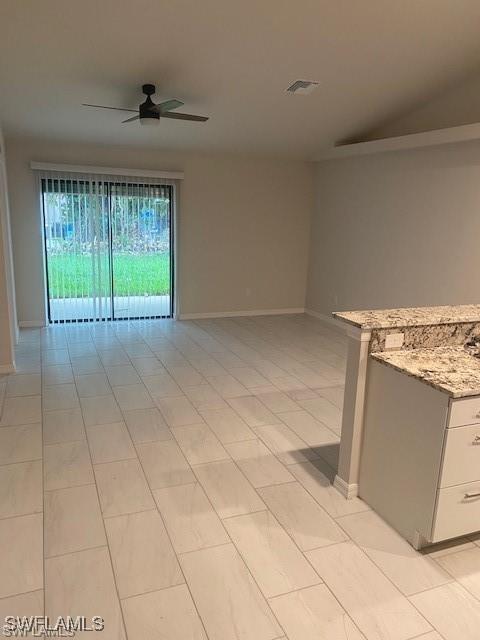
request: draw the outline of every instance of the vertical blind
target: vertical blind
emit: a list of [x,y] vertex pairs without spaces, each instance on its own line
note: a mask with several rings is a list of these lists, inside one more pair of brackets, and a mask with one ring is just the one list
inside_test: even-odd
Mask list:
[[173,214],[175,194],[175,181],[164,178],[151,178],[63,173],[56,171],[38,171],[43,219],[48,309],[50,322],[75,322],[164,317],[171,317],[173,309]]

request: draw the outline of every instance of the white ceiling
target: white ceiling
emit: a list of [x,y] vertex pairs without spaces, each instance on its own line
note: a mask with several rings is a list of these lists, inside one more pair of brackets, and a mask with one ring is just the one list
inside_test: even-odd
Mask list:
[[[70,0],[0,0],[0,119],[6,134],[171,149],[210,150],[288,155],[309,158],[338,141],[369,129],[413,107],[446,86],[477,69],[480,58],[480,2],[474,0]],[[142,127],[137,123],[120,125],[124,114],[81,107],[82,101],[135,108],[141,100],[140,85],[148,81],[157,84],[157,101],[173,96],[185,101],[184,111],[211,116],[206,124],[164,120],[156,128]],[[283,90],[297,78],[319,80],[322,86],[310,96],[289,96]]]

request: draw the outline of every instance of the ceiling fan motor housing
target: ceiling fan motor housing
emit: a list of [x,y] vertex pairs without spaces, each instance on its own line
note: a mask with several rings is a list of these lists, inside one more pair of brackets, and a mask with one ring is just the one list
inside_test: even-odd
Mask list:
[[140,119],[147,119],[158,120],[160,119],[160,115],[158,111],[151,109],[156,106],[151,99],[150,95],[152,95],[155,93],[155,89],[154,85],[143,85],[143,91],[147,96],[146,100],[139,106],[139,113]]
[[143,84],[142,87],[142,91],[145,95],[150,96],[155,94],[156,88],[155,90],[155,85],[151,84]]

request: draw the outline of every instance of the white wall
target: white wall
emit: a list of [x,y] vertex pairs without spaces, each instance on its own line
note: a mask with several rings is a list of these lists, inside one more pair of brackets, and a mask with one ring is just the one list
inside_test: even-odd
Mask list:
[[5,147],[2,132],[0,128],[0,373],[12,371],[14,367],[14,345],[16,341],[17,325],[15,302],[13,267],[10,229],[9,202],[6,176]]
[[327,315],[333,310],[470,303],[480,303],[480,142],[474,142],[432,148],[326,161],[317,165],[316,182],[316,203],[312,226],[306,307]]
[[186,176],[180,187],[178,269],[180,308],[181,314],[296,308],[304,308],[310,215],[313,207],[313,165],[309,163],[250,157],[188,154],[137,149],[50,142],[17,138],[7,140],[8,164],[18,317],[20,322],[42,322],[45,316],[43,267],[39,202],[34,175],[28,166],[31,160],[52,162],[152,169],[183,170]]

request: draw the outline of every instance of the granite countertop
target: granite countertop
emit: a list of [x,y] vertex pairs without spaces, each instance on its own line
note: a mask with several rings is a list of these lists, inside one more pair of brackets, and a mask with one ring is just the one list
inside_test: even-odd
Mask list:
[[476,322],[480,322],[480,305],[473,305],[442,306],[407,308],[334,312],[332,316],[342,321],[365,330],[401,327],[421,326]]
[[412,377],[416,378],[429,385],[455,398],[480,395],[480,359],[469,354],[463,347],[453,346],[446,347],[423,348],[408,350],[397,350],[371,354],[372,358]]

